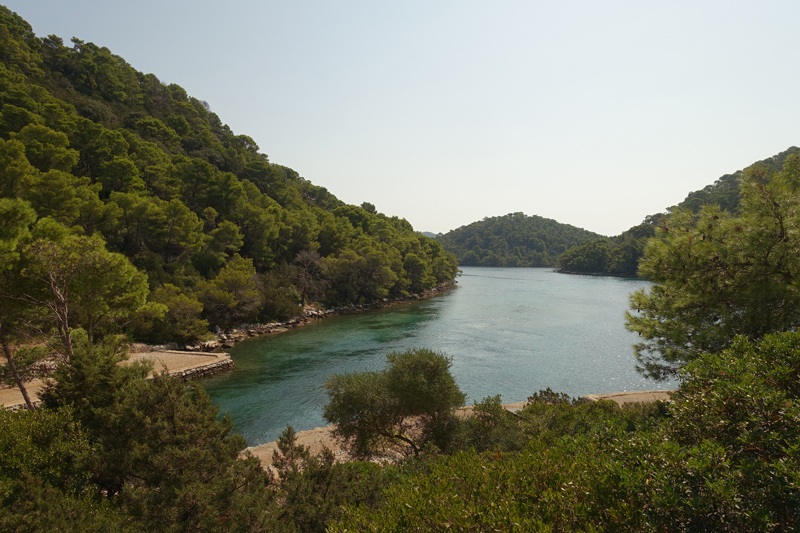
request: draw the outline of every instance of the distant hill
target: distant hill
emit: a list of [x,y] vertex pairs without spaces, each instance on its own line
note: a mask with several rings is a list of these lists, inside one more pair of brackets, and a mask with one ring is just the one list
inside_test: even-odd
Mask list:
[[437,235],[431,232],[428,232],[424,231],[422,232],[418,232],[420,233],[424,236],[434,239],[438,238],[437,237]]
[[460,265],[472,266],[544,267],[556,265],[557,258],[566,250],[587,240],[598,238],[599,234],[538,216],[529,216],[520,212],[489,218],[458,228],[437,237],[444,249],[455,255]]
[[[640,224],[614,237],[603,237],[583,242],[567,250],[558,260],[559,269],[564,272],[601,274],[625,276],[637,276],[638,260],[643,256],[645,244],[648,238],[653,236],[656,226],[678,208],[689,209],[696,214],[704,205],[718,205],[721,209],[734,213],[738,211],[740,198],[739,185],[744,169],[730,174],[724,175],[711,184],[702,189],[689,193],[685,200],[675,206],[669,207],[666,212],[650,215]],[[748,168],[760,167],[768,175],[781,170],[786,159],[789,155],[800,152],[800,148],[792,147],[774,156],[755,163]]]

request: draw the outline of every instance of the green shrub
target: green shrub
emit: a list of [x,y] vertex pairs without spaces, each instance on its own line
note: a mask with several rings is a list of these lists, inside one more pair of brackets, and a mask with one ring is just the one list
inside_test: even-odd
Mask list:
[[91,445],[85,431],[73,420],[71,410],[66,408],[59,410],[46,410],[12,412],[0,409],[0,514],[0,530],[5,531],[134,531],[132,520],[121,515],[105,502],[96,499],[89,466],[92,454]]
[[383,500],[382,488],[386,485],[387,473],[379,464],[358,461],[339,463],[335,462],[333,453],[326,449],[318,456],[312,456],[307,447],[296,444],[296,435],[292,427],[288,426],[281,435],[278,444],[279,449],[273,454],[273,463],[281,480],[276,486],[276,497],[269,513],[271,517],[269,531],[324,532],[327,524],[332,520],[340,518],[343,504],[360,505],[370,509],[376,508]]
[[662,527],[678,531],[792,531],[800,521],[800,407],[798,403],[800,367],[800,333],[783,333],[766,336],[760,343],[739,337],[725,352],[703,356],[685,368],[683,386],[676,395],[670,422],[660,432],[635,438],[626,452],[633,468],[641,469],[647,482],[641,486],[642,506],[650,525],[655,529]]
[[329,399],[324,409],[325,420],[336,425],[334,435],[341,440],[351,453],[359,457],[368,457],[387,445],[399,447],[408,454],[419,455],[427,443],[445,449],[457,428],[455,410],[464,404],[465,395],[461,392],[449,370],[453,360],[443,354],[426,349],[412,349],[404,352],[387,353],[388,368],[377,372],[360,372],[332,375],[325,384]]

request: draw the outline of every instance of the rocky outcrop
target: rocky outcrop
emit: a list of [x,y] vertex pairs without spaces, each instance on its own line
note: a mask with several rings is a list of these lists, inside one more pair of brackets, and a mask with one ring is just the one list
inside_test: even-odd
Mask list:
[[303,325],[318,320],[334,316],[351,315],[410,302],[411,301],[420,300],[441,294],[456,287],[457,281],[451,280],[419,293],[413,293],[401,298],[391,299],[386,298],[367,304],[361,304],[323,309],[309,307],[305,309],[302,316],[291,319],[285,322],[262,325],[246,325],[225,334],[220,334],[217,338],[223,338],[223,346],[232,348],[235,343],[247,338],[286,331],[291,328]]
[[177,377],[184,382],[191,380],[203,378],[234,368],[234,363],[230,356],[225,356],[220,359],[212,363],[205,365],[192,368],[177,372],[170,373],[171,376]]

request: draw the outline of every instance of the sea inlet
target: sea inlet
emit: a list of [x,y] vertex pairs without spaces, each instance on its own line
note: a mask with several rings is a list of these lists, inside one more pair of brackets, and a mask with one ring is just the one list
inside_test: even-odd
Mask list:
[[644,379],[636,370],[632,347],[638,337],[623,327],[630,293],[650,285],[642,280],[560,274],[544,268],[506,268],[464,267],[457,288],[437,297],[360,314],[329,318],[280,334],[248,340],[236,345],[231,354],[237,369],[201,381],[215,403],[231,416],[237,429],[252,447],[275,440],[288,423],[299,431],[326,425],[321,412],[327,398],[322,384],[331,374],[382,369],[386,353],[422,346],[443,352],[453,358],[452,372],[461,389],[468,395],[467,404],[500,393],[503,402],[523,401],[533,393],[548,387],[573,396],[627,391],[677,388],[675,382],[657,383]]

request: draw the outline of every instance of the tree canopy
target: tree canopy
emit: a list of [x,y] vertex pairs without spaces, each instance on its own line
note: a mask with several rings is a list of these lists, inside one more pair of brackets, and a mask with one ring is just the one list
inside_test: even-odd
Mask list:
[[[59,36],[38,37],[24,20],[0,5],[0,32],[3,36],[0,65],[0,198],[26,201],[39,220],[47,219],[62,225],[76,242],[103,243],[109,253],[123,255],[147,280],[148,300],[172,307],[166,315],[139,316],[130,332],[142,340],[192,342],[207,335],[206,326],[228,328],[238,323],[287,319],[302,312],[302,305],[318,302],[331,305],[368,303],[384,297],[401,297],[454,278],[458,267],[455,258],[434,240],[416,233],[406,220],[381,214],[373,204],[345,205],[326,189],[310,183],[293,170],[271,162],[250,136],[234,133],[204,102],[190,96],[181,86],[161,82],[155,75],[141,73],[107,48],[75,38],[67,45]],[[318,253],[313,268],[297,259]],[[190,334],[181,334],[180,324],[191,324]]]
[[626,325],[643,339],[633,346],[642,369],[648,376],[659,378],[673,374],[677,368],[705,353],[716,353],[728,347],[737,334],[757,339],[769,333],[796,329],[800,324],[800,293],[797,282],[800,277],[800,259],[796,252],[800,243],[800,155],[795,154],[786,159],[783,171],[771,174],[768,168],[756,166],[745,172],[741,182],[741,200],[738,217],[715,206],[705,206],[696,214],[687,209],[677,211],[657,229],[656,237],[649,241],[640,268],[641,273],[656,283],[648,290],[640,290],[631,297],[631,309],[626,315]]
[[[675,206],[668,208],[666,212],[647,216],[642,223],[614,237],[602,237],[584,242],[565,251],[558,259],[558,266],[561,272],[599,274],[634,277],[639,274],[638,265],[643,256],[647,240],[654,235],[655,229],[662,219],[668,218],[674,213],[686,209],[697,215],[705,205],[715,205],[721,210],[733,214],[738,214],[740,209],[740,183],[747,170],[740,170],[731,174],[727,174],[700,190],[689,193],[685,200]],[[754,163],[750,168],[759,168],[766,172],[772,173],[780,171],[788,157],[793,154],[800,152],[800,148],[790,147],[789,149],[765,160]]]
[[437,239],[446,250],[455,254],[459,264],[466,266],[541,267],[554,266],[559,255],[569,248],[589,239],[600,237],[599,235],[573,226],[534,215],[530,216],[520,213],[511,213],[504,216],[487,218],[438,236]]
[[388,365],[384,370],[337,374],[330,377],[325,384],[329,399],[324,409],[325,420],[336,425],[334,435],[343,441],[355,456],[368,457],[389,445],[399,445],[418,456],[426,443],[432,443],[444,448],[455,427],[454,418],[455,409],[463,405],[465,398],[449,371],[453,359],[428,349],[412,349],[404,352],[392,352],[386,355]]

